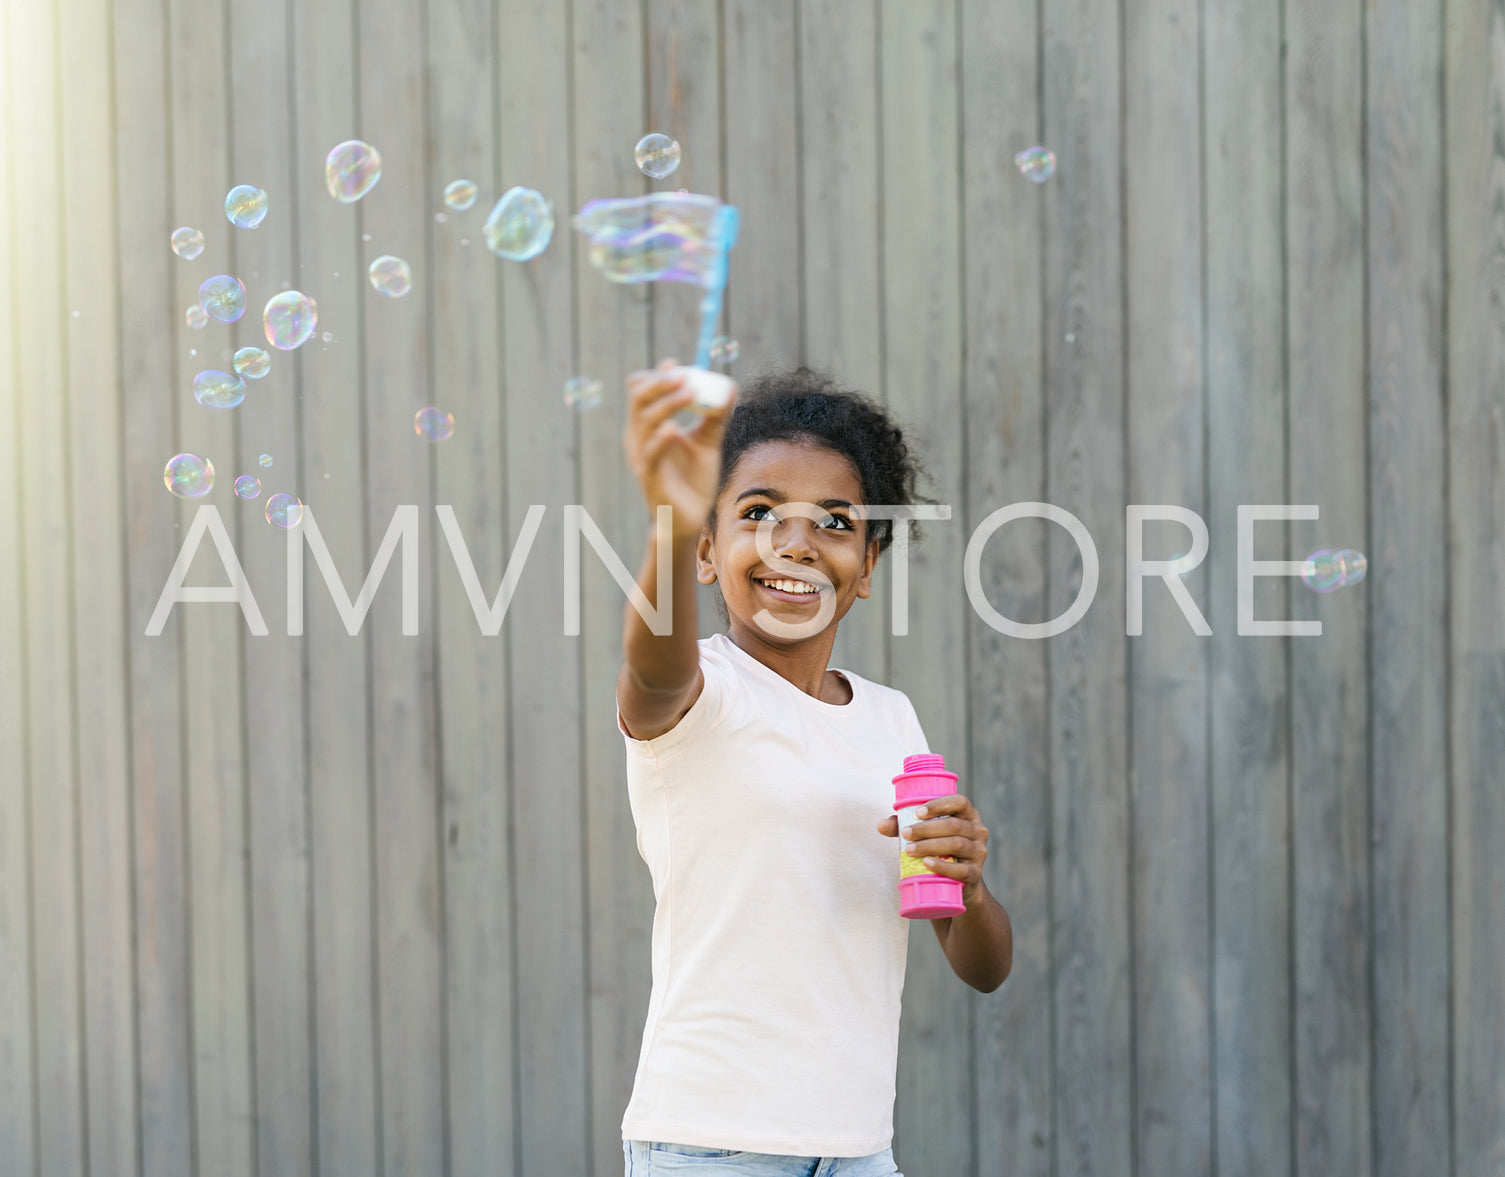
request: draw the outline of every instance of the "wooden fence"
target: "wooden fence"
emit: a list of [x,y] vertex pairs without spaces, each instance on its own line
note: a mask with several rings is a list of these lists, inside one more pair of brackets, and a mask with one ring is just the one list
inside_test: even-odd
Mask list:
[[[588,554],[579,635],[562,625],[563,507],[578,502],[635,569],[648,519],[620,451],[625,373],[693,346],[696,291],[612,286],[591,269],[567,218],[587,198],[649,191],[631,149],[650,128],[677,136],[685,162],[662,186],[723,195],[743,213],[726,302],[740,372],[801,358],[881,397],[908,426],[952,520],[928,525],[911,561],[908,635],[890,632],[891,573],[843,625],[833,663],[905,689],[991,828],[987,881],[1014,919],[1014,975],[991,996],[967,989],[917,930],[905,989],[895,1149],[908,1177],[1501,1177],[1505,1154],[1505,0],[249,0],[11,0],[0,6],[0,905],[0,1177],[570,1177],[621,1172],[620,1128],[649,995],[650,878],[636,851],[613,708],[623,591]],[[1065,634],[1035,642],[996,632],[963,588],[967,541],[993,511],[1016,501],[1048,501],[1083,520],[1101,558],[1095,605]],[[396,563],[354,637],[312,572],[303,634],[288,634],[284,538],[261,514],[277,490],[303,498],[353,596],[401,504],[420,518],[419,633],[405,636]],[[1364,584],[1320,597],[1286,577],[1255,581],[1253,617],[1321,622],[1320,638],[1239,635],[1238,505],[1312,504],[1321,516],[1256,528],[1257,558],[1296,560],[1319,546],[1360,548],[1370,560]],[[1023,622],[1059,616],[1077,596],[1084,568],[1066,531],[1034,519],[999,530],[978,565],[990,607]],[[1175,504],[1207,521],[1211,553],[1184,580],[1213,634],[1199,637],[1159,579],[1146,582],[1142,636],[1126,636],[1125,514],[1129,504]],[[258,337],[261,302],[288,285],[315,295],[321,335],[274,365],[230,414],[195,405],[190,378]],[[270,631],[255,637],[234,604],[176,604],[159,636],[147,625],[202,504],[217,509]],[[501,631],[481,634],[434,510],[449,505],[490,598],[533,503],[546,517]],[[481,240],[490,203],[515,183],[543,190],[559,218],[550,250],[530,263],[499,262]],[[360,204],[331,201],[321,171],[327,149],[354,136],[380,147],[384,176]],[[252,308],[238,324],[190,331],[183,310],[218,271],[243,277]],[[198,503],[165,492],[163,463],[183,450],[210,456],[219,481]],[[228,187],[248,181],[270,193],[265,224],[233,230],[220,211]],[[413,263],[414,293],[384,300],[364,279],[381,252]],[[428,403],[454,413],[455,437],[430,446],[410,426]],[[1035,142],[1054,148],[1058,174],[1036,187],[1012,159]],[[558,390],[581,372],[606,384],[599,409],[571,411]],[[215,544],[202,543],[186,583],[228,584]],[[1184,549],[1185,527],[1147,525],[1147,559]],[[462,175],[483,191],[469,212],[446,211],[439,192]],[[173,256],[168,234],[186,223],[207,237],[197,262]],[[259,501],[230,493],[239,473],[262,477]]]

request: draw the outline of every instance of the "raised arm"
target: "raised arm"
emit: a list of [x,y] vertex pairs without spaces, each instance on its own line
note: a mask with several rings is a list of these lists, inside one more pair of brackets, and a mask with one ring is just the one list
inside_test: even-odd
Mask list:
[[[651,739],[673,728],[698,698],[703,682],[698,662],[695,547],[713,502],[720,474],[720,452],[725,423],[736,397],[721,409],[702,410],[703,416],[688,433],[677,425],[672,416],[693,403],[693,394],[684,385],[684,374],[667,371],[673,362],[667,360],[657,370],[632,373],[628,380],[629,418],[624,434],[624,451],[643,490],[651,522],[662,504],[672,507],[672,625],[670,633],[657,636],[629,600],[624,609],[623,638],[624,660],[617,683],[617,701],[625,726],[635,739]],[[659,602],[658,563],[661,537],[651,527],[637,582],[649,602]]]

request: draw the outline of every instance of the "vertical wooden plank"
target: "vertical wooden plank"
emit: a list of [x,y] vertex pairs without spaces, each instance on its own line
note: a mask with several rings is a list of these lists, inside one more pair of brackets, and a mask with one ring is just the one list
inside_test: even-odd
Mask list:
[[[1321,598],[1296,581],[1291,583],[1292,619],[1322,618],[1321,638],[1291,644],[1294,894],[1295,1169],[1298,1174],[1367,1173],[1371,1167],[1368,839],[1365,642],[1368,609],[1364,590]],[[1320,546],[1365,548],[1365,480],[1361,26],[1360,4],[1288,0],[1286,8],[1286,239],[1289,397],[1289,503],[1319,505],[1320,521],[1292,525],[1290,558],[1298,559]]]
[[1446,564],[1444,427],[1442,382],[1443,128],[1441,106],[1442,4],[1381,1],[1366,7],[1366,145],[1370,500],[1373,622],[1369,640],[1371,789],[1374,1172],[1380,1177],[1448,1172],[1449,976],[1447,810],[1446,737]]
[[[181,604],[184,650],[186,793],[188,947],[190,958],[196,1165],[238,1174],[251,1172],[253,1111],[247,909],[242,636],[247,626],[237,606]],[[225,4],[168,0],[172,102],[172,209],[177,222],[198,226],[207,242],[202,256],[174,268],[177,314],[172,322],[179,370],[172,392],[179,404],[179,448],[208,458],[216,468],[216,487],[208,501],[219,507],[232,540],[241,533],[232,486],[237,472],[237,411],[216,411],[197,404],[191,394],[193,377],[203,369],[229,371],[236,329],[211,320],[204,330],[189,330],[181,310],[198,301],[199,284],[208,276],[232,272],[237,237],[264,231],[233,228],[224,211],[225,194],[238,182],[267,187],[254,176],[235,176],[229,166],[229,94],[226,84],[228,13]],[[225,584],[227,578],[213,544],[202,544],[190,570],[188,584]],[[181,536],[202,501],[178,503]],[[269,190],[270,208],[277,209],[280,194]]]
[[26,618],[24,646],[28,725],[24,733],[27,763],[34,1032],[36,1164],[40,1176],[83,1172],[83,1030],[80,999],[78,862],[70,539],[69,424],[66,397],[58,394],[68,383],[64,334],[60,168],[59,52],[54,15],[48,6],[24,5],[16,9],[10,25],[8,76],[11,103],[26,113],[12,124],[13,159],[21,193],[20,220],[13,247],[15,272],[24,276],[25,294],[16,300],[17,386],[21,391],[18,420],[22,574]]
[[[1291,1118],[1288,753],[1286,643],[1237,635],[1237,513],[1239,504],[1285,502],[1282,224],[1281,55],[1280,9],[1258,0],[1203,5],[1205,223],[1208,500],[1210,592],[1203,603],[1211,629],[1212,917],[1214,1148],[1220,1177],[1289,1177]],[[1255,581],[1255,617],[1288,618],[1285,585],[1277,579]],[[1278,527],[1256,528],[1254,556],[1262,560],[1287,559]]]
[[[442,902],[439,848],[432,610],[421,607],[430,597],[432,578],[427,547],[419,546],[419,634],[402,634],[400,587],[396,582],[377,595],[370,612],[373,704],[372,757],[375,785],[378,1004],[380,1056],[382,1167],[388,1177],[438,1173],[444,1163],[445,1092],[443,1078]],[[399,507],[416,506],[422,535],[433,522],[430,456],[411,426],[416,409],[431,402],[426,305],[431,287],[425,250],[431,180],[426,149],[421,4],[365,1],[358,12],[360,129],[383,154],[385,180],[362,199],[360,214],[374,254],[393,253],[415,266],[415,291],[404,298],[388,299],[369,287],[363,291],[368,551],[375,551]]]
[[[1212,1106],[1209,1022],[1208,671],[1209,648],[1159,577],[1140,580],[1140,629],[1129,650],[1131,818],[1135,1043],[1133,1066],[1136,1172],[1200,1174],[1212,1170]],[[1150,0],[1124,7],[1125,313],[1127,317],[1127,418],[1128,504],[1186,507],[1206,521],[1204,428],[1199,5],[1192,0]],[[1181,523],[1142,523],[1143,558],[1163,561],[1190,548],[1191,536]],[[1204,622],[1209,586],[1205,564],[1180,579]]]
[[[932,476],[921,491],[960,508],[965,477],[962,461],[963,436],[960,199],[957,19],[954,0],[885,0],[878,7],[881,129],[880,228],[883,258],[880,332],[888,405],[904,429],[906,443]],[[900,1165],[952,1173],[973,1172],[976,1164],[973,1089],[975,993],[956,977],[927,920],[911,929],[899,1050],[898,1091],[926,1091],[925,1100],[898,1099],[894,1110],[896,1157]],[[892,685],[905,691],[918,711],[931,749],[944,752],[966,795],[975,789],[967,743],[965,593],[955,569],[961,567],[965,533],[951,522],[920,525],[926,540],[911,555],[908,635],[889,638],[892,648]],[[914,147],[929,142],[939,151],[933,167],[915,167]],[[891,618],[876,617],[880,634],[891,634]],[[871,617],[877,612],[872,598],[862,608]]]
[[[681,144],[682,160],[676,171],[664,179],[647,181],[650,190],[679,190],[724,196],[721,162],[722,132],[719,0],[646,0],[647,54],[646,80],[648,101],[647,130],[669,134]],[[651,297],[652,352],[657,356],[675,356],[685,363],[693,363],[701,320],[699,307],[703,294],[699,287],[668,282],[649,285]]]
[[[514,1079],[514,901],[507,841],[509,792],[507,637],[519,628],[517,601],[512,604],[500,635],[482,636],[446,543],[435,530],[436,588],[445,881],[446,1007],[451,1173],[456,1177],[477,1177],[513,1167],[517,1130]],[[437,449],[436,504],[452,506],[488,602],[500,586],[507,557],[505,498],[497,492],[504,473],[505,408],[499,393],[500,323],[498,293],[503,263],[486,249],[482,229],[498,191],[496,87],[499,57],[510,44],[518,71],[534,60],[562,71],[562,44],[547,50],[524,17],[547,16],[539,5],[510,13],[500,40],[490,0],[427,9],[427,47],[430,84],[429,145],[434,165],[425,199],[431,213],[428,282],[436,403],[456,416],[455,435]],[[446,210],[441,197],[445,185],[460,177],[477,183],[480,194],[469,211]],[[565,222],[565,194],[520,165],[509,182],[542,187]],[[531,96],[531,114],[563,123],[563,104]],[[558,1069],[583,1092],[584,1067]],[[553,672],[540,678],[541,693],[555,687]],[[529,400],[539,400],[537,382],[528,382]],[[581,1034],[578,1008],[569,1022]]]
[[[595,918],[587,909],[599,854],[592,835],[621,835],[621,827],[582,825],[587,781],[607,787],[617,774],[581,776],[579,638],[563,634],[562,504],[583,501],[604,528],[597,495],[587,490],[577,498],[575,457],[617,470],[621,443],[596,431],[608,406],[619,403],[623,364],[582,356],[580,372],[603,380],[603,408],[579,414],[562,401],[563,384],[573,374],[573,340],[594,334],[596,322],[572,320],[571,283],[576,234],[568,227],[571,214],[589,196],[630,194],[641,189],[624,175],[612,184],[571,191],[570,140],[570,16],[562,6],[535,3],[518,12],[504,5],[496,42],[500,85],[499,185],[522,181],[543,191],[556,205],[556,233],[547,253],[525,264],[482,255],[501,284],[504,394],[500,460],[505,463],[504,549],[497,553],[496,569],[511,555],[531,507],[542,504],[546,514],[508,623],[509,679],[501,705],[509,718],[511,786],[500,822],[511,831],[510,849],[515,955],[516,1140],[519,1171],[590,1173],[620,1164],[620,1118],[625,1099],[596,1105],[599,1072],[593,1071],[592,1019],[615,982],[611,964],[596,967],[590,933]],[[555,827],[555,851],[579,871],[538,871],[525,831]],[[642,43],[613,41],[614,66],[593,65],[635,76]],[[597,697],[595,736],[617,741],[610,689]],[[587,649],[598,649],[603,663],[613,637],[595,614],[587,614]],[[628,123],[609,148],[630,169],[634,142]],[[641,99],[635,94],[622,119],[640,117]],[[605,285],[603,277],[588,271],[582,281]],[[614,685],[613,672],[591,681]]]
[[[799,0],[800,173],[802,177],[803,302],[805,317],[805,360],[814,367],[830,371],[837,383],[883,401],[883,294],[879,200],[874,197],[881,180],[878,87],[878,6],[827,0]],[[850,612],[838,632],[830,663],[880,682],[888,682],[889,580],[881,572],[873,577],[873,592],[863,608]]]
[[[928,524],[927,533],[949,527],[964,544],[987,516],[1008,503],[1045,498],[1041,245],[1043,206],[1053,190],[1027,183],[1011,162],[1013,153],[1038,142],[1040,129],[1039,20],[1034,0],[963,0],[959,12],[965,369],[964,489],[949,524]],[[1050,951],[1049,810],[1050,785],[1046,717],[1046,645],[1007,637],[986,624],[967,601],[951,606],[967,616],[971,794],[990,830],[986,883],[1010,913],[1014,938],[1013,970],[1001,991],[974,1003],[978,1173],[989,1177],[1046,1177],[1053,1172],[1052,968]],[[1005,616],[1034,623],[1045,619],[1045,524],[1019,522],[997,533],[982,554],[978,573],[988,602]]]
[[765,366],[790,364],[801,358],[800,156],[797,105],[796,0],[726,0],[722,34],[725,102],[717,141],[724,159],[726,199],[739,209],[739,239],[730,256],[729,279],[725,297],[729,334],[739,342],[740,356],[731,373],[743,379]]
[[129,767],[124,568],[125,520],[121,502],[121,397],[116,215],[100,216],[101,193],[116,208],[110,5],[102,0],[71,0],[59,7],[61,121],[63,130],[62,208],[66,228],[64,266],[71,463],[75,672],[78,709],[88,721],[78,740],[80,845],[86,1131],[82,1140],[91,1173],[103,1177],[133,1177],[137,1170],[136,1053],[133,1012]]
[[[14,261],[15,238],[25,231],[25,219],[20,216],[14,154],[16,110],[25,108],[13,100],[11,82],[0,82],[0,132],[5,138],[0,153],[0,194],[5,212],[0,218],[0,418],[0,518],[0,1137],[11,1144],[0,1156],[0,1176],[33,1177],[36,1170],[34,1036],[32,1013],[32,970],[29,841],[27,805],[26,735],[29,724],[24,655],[25,609],[21,568],[22,550],[20,387],[15,309],[26,293]],[[11,5],[0,11],[0,61],[11,62]]]
[[1452,1059],[1451,1065],[1453,1172],[1457,1177],[1486,1177],[1505,1166],[1505,967],[1505,854],[1505,802],[1500,789],[1500,765],[1505,762],[1505,725],[1501,721],[1501,700],[1505,698],[1505,617],[1500,610],[1500,586],[1505,583],[1505,537],[1500,526],[1505,484],[1505,2],[1466,4],[1448,3],[1445,82],[1446,140],[1448,577],[1451,794]]
[[172,228],[170,157],[172,108],[165,5],[157,0],[116,0],[113,25],[116,128],[115,161],[120,222],[118,280],[122,382],[129,411],[123,414],[125,469],[123,500],[128,521],[129,679],[139,1100],[141,1172],[157,1177],[188,1177],[194,1165],[183,789],[181,657],[186,610],[176,606],[159,636],[146,636],[146,628],[179,547],[175,508],[162,486],[163,466],[176,450],[175,421],[184,393],[175,356],[173,328],[181,319],[177,269],[187,266],[166,247]]
[[[242,521],[239,548],[248,578],[260,591],[268,634],[244,639],[247,760],[244,836],[249,844],[250,956],[236,999],[250,986],[254,1019],[254,1146],[252,1171],[297,1175],[313,1171],[313,1047],[311,1036],[307,791],[302,637],[288,634],[286,607],[287,535],[266,521],[265,504],[274,493],[289,492],[317,508],[325,483],[310,486],[300,462],[293,367],[284,353],[273,350],[273,372],[250,385],[246,401],[236,410],[239,445],[235,471],[261,478],[261,497],[234,504]],[[272,207],[256,231],[237,233],[232,241],[234,266],[247,288],[247,311],[235,330],[235,345],[268,347],[261,316],[267,299],[281,290],[280,277],[296,273],[295,287],[321,297],[322,278],[300,264],[297,190],[289,133],[293,98],[290,65],[291,5],[230,6],[227,13],[232,176],[268,190]],[[263,469],[257,458],[269,453],[273,464]],[[239,928],[245,918],[238,911],[229,926]],[[304,179],[310,187],[321,179],[316,173]]]
[[[369,614],[357,639],[348,635],[325,584],[305,551],[305,652],[308,684],[309,884],[311,888],[316,1166],[322,1177],[367,1177],[378,1172],[382,1109],[377,981],[370,645],[377,618]],[[317,298],[320,326],[336,336],[332,345],[311,341],[293,353],[273,352],[281,398],[297,397],[303,480],[317,524],[350,597],[363,583],[376,545],[366,541],[362,319],[366,262],[391,248],[386,242],[364,251],[360,240],[363,206],[337,203],[326,191],[323,162],[329,149],[363,131],[357,104],[355,10],[349,2],[304,6],[291,24],[294,164],[298,282]],[[398,183],[410,165],[400,154],[383,158]],[[390,516],[390,506],[372,516],[380,537]],[[410,423],[387,424],[408,441]],[[372,124],[369,137],[381,147],[380,125]],[[396,594],[398,585],[388,582],[382,594]]]
[[[651,985],[651,927],[654,908],[651,877],[636,847],[627,793],[623,741],[615,721],[615,680],[622,663],[623,592],[598,561],[582,554],[580,662],[582,697],[590,970],[591,1163],[595,1174],[613,1174],[621,1167],[621,1125],[639,1059]],[[574,281],[574,346],[579,371],[602,379],[606,388],[600,408],[578,419],[576,497],[631,569],[642,556],[650,523],[640,490],[622,458],[626,373],[649,364],[648,300],[608,282],[591,267],[579,242],[570,242]],[[570,14],[575,208],[594,197],[631,195],[644,190],[632,148],[642,133],[646,94],[641,54],[644,32],[639,7],[602,0],[574,0]]]
[[[1044,31],[1044,139],[1059,159],[1045,199],[1045,320],[1047,501],[1075,514],[1094,537],[1099,564],[1096,604],[1077,624],[1049,642],[1052,886],[1058,1172],[1075,1175],[1129,1174],[1132,1165],[1129,838],[1125,643],[1118,603],[1123,597],[1124,462],[1120,42],[1119,6],[1106,0],[1073,0],[1053,7]],[[1046,617],[1059,617],[1072,605],[1084,580],[1077,545],[1062,528],[1049,527]]]

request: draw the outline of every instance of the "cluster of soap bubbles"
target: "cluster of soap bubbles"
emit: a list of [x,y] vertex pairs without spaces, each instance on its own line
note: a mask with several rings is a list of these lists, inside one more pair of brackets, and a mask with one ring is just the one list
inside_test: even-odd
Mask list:
[[1367,572],[1367,559],[1362,553],[1352,549],[1333,550],[1319,549],[1307,557],[1303,563],[1302,579],[1305,584],[1316,592],[1323,594],[1356,584],[1363,580]]

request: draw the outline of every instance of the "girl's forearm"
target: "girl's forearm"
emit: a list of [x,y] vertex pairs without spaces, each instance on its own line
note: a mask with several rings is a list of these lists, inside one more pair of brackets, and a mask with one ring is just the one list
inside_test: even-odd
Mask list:
[[988,891],[985,884],[980,884],[973,902],[963,914],[935,921],[937,935],[955,974],[972,987],[986,993],[995,991],[1010,973],[1012,965],[1012,935],[1011,922],[1006,911]]
[[[699,661],[695,560],[696,538],[672,539],[672,628],[668,634],[656,635],[630,599],[624,611],[624,658],[641,685],[651,690],[673,691],[685,688],[695,677]],[[662,606],[658,575],[659,549],[657,530],[650,530],[644,560],[636,582],[651,606]]]

